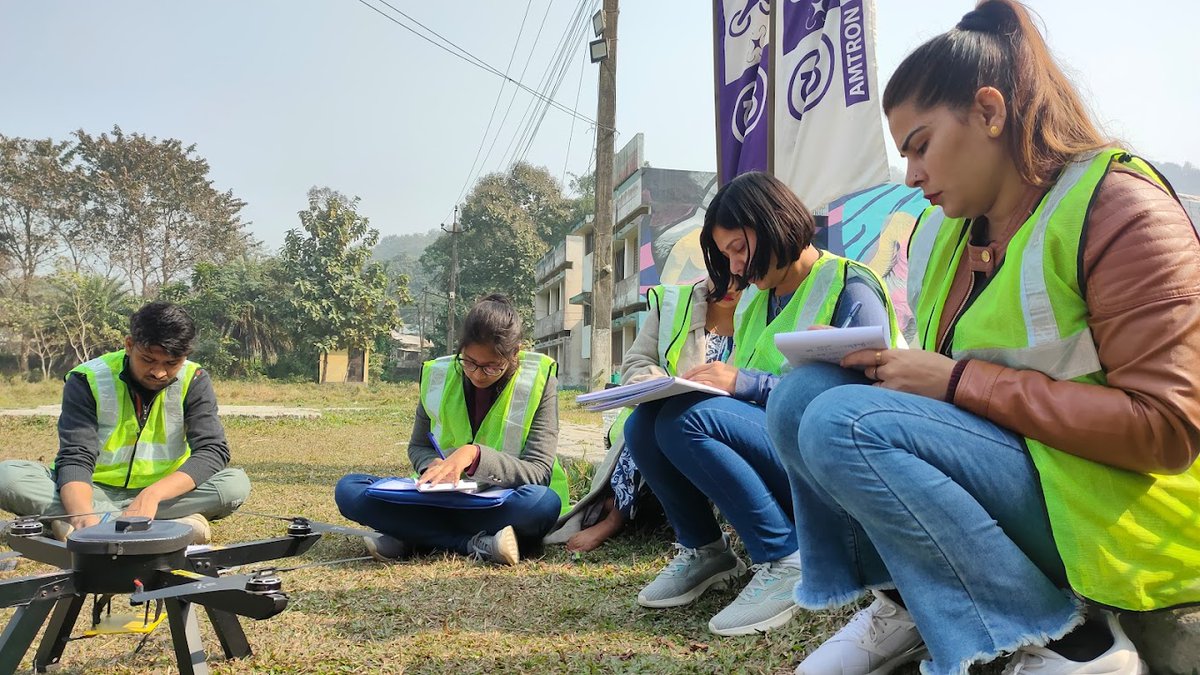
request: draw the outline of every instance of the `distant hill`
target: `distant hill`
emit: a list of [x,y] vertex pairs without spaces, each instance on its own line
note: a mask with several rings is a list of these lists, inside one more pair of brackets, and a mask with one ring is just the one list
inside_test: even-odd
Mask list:
[[1171,162],[1151,162],[1161,171],[1177,192],[1195,196],[1200,194],[1200,168],[1187,161],[1182,166]]
[[388,235],[382,238],[376,246],[373,253],[373,259],[382,262],[389,262],[403,255],[409,260],[419,259],[425,248],[436,240],[442,231],[435,228],[423,233],[416,233],[400,235]]

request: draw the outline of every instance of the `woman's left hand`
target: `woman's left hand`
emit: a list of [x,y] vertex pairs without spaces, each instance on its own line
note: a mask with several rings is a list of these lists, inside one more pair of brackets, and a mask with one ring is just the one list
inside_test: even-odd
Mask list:
[[921,350],[897,349],[861,350],[848,355],[840,362],[843,367],[862,370],[868,379],[875,380],[875,386],[916,394],[939,400],[945,399],[956,361],[938,353]]
[[448,456],[444,461],[439,458],[432,461],[418,479],[418,483],[457,483],[464,471],[473,464],[479,452],[478,445],[468,444],[459,448]]
[[739,369],[726,363],[717,361],[694,367],[684,374],[683,378],[720,389],[730,394],[735,392],[738,370]]

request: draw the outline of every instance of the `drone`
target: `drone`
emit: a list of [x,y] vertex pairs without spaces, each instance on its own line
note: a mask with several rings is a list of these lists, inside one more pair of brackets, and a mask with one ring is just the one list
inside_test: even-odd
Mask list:
[[[54,572],[0,581],[0,608],[18,607],[0,637],[0,675],[14,674],[48,616],[50,620],[33,660],[35,672],[44,672],[59,663],[67,643],[80,637],[70,636],[88,595],[95,595],[91,626],[81,637],[119,633],[144,634],[137,652],[150,634],[164,619],[168,622],[180,675],[203,675],[209,672],[198,624],[198,608],[203,606],[227,659],[244,658],[253,653],[238,617],[260,620],[275,616],[286,608],[288,601],[279,574],[300,568],[265,567],[245,574],[219,576],[232,568],[305,554],[325,533],[378,538],[376,532],[322,523],[304,518],[247,513],[290,522],[285,536],[218,547],[189,547],[193,531],[186,524],[125,515],[69,534],[65,543],[46,536],[43,522],[54,518],[25,517],[12,521],[0,521],[0,536],[14,552],[0,554],[0,560],[20,556],[60,568]],[[112,596],[128,594],[132,605],[144,605],[141,620],[130,617],[112,617]],[[308,564],[300,567],[366,560],[362,557]]]

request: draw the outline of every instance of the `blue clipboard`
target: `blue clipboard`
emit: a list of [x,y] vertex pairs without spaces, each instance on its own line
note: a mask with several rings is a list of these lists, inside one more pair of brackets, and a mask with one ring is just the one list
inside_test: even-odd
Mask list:
[[485,509],[502,505],[515,491],[507,488],[493,488],[476,493],[458,492],[422,492],[418,490],[416,480],[408,477],[393,477],[380,479],[367,488],[366,493],[368,497],[390,503],[461,509]]

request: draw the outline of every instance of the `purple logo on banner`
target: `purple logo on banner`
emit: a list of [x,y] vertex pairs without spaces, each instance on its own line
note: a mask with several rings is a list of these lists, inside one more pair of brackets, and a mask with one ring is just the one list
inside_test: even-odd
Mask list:
[[[783,16],[783,54],[791,54],[812,34],[826,29],[826,19],[831,9],[840,8],[841,25],[838,31],[840,50],[835,50],[828,32],[822,35],[820,41],[799,59],[789,81],[788,103],[791,114],[797,119],[820,103],[831,84],[836,69],[841,68],[846,107],[868,101],[870,97],[866,55],[867,41],[864,11],[861,0],[812,0],[801,3],[797,0],[790,0]],[[838,51],[842,56],[840,66],[837,57]]]
[[766,94],[769,57],[769,0],[715,0],[718,9],[717,62],[718,116],[720,174],[724,182],[744,172],[767,169],[767,125]]
[[791,77],[788,90],[788,104],[790,113],[798,120],[803,118],[803,114],[820,103],[831,85],[835,60],[833,46],[828,36],[822,35],[819,46],[802,57]]

